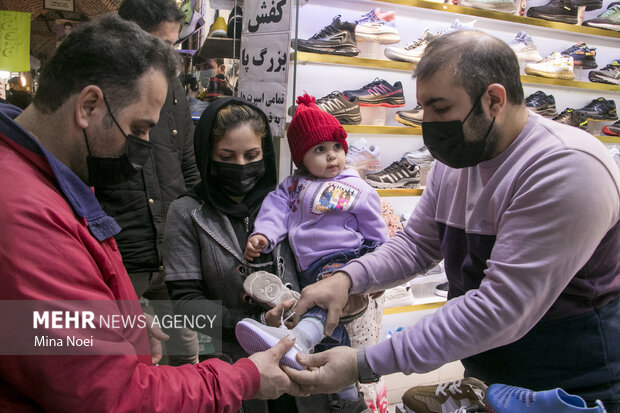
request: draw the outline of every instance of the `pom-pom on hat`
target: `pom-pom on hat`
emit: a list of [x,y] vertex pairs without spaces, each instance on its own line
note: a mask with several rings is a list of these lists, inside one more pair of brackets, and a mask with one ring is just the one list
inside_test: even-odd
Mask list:
[[293,161],[297,167],[301,166],[303,157],[309,149],[322,142],[334,141],[339,143],[343,146],[346,155],[348,151],[348,146],[346,142],[347,133],[338,121],[334,116],[320,109],[315,103],[315,97],[305,94],[297,98],[297,102],[298,106],[287,130],[287,137]]

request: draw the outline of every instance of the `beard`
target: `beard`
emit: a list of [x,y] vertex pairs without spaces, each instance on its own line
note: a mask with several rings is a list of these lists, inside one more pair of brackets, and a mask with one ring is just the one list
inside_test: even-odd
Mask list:
[[465,140],[469,142],[476,142],[484,140],[484,147],[481,159],[481,161],[489,160],[496,156],[496,151],[498,147],[501,136],[501,132],[494,122],[494,118],[490,118],[483,112],[480,114],[476,114],[472,117],[473,119],[463,126],[463,131],[465,136]]

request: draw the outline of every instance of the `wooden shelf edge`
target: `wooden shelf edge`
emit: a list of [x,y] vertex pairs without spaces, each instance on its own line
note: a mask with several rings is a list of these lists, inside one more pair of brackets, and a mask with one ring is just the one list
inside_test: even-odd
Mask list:
[[522,83],[527,84],[552,85],[557,86],[569,87],[573,88],[595,90],[609,92],[620,92],[620,86],[617,86],[609,84],[600,83],[569,80],[554,79],[530,75],[521,75]]
[[604,143],[615,143],[620,144],[620,136],[596,136],[598,139]]
[[394,188],[392,189],[376,189],[376,190],[380,197],[391,197],[412,196],[420,196],[423,194],[424,188]]
[[418,127],[400,126],[388,126],[366,125],[343,125],[343,127],[347,133],[381,134],[400,135],[422,135],[422,129]]
[[398,314],[416,311],[430,310],[442,307],[446,301],[438,301],[440,302],[435,302],[423,304],[417,304],[404,306],[392,307],[384,309],[384,315],[389,315]]

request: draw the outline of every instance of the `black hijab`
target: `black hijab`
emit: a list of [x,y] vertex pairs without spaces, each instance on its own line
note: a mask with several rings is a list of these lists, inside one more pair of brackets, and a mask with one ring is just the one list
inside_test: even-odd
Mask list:
[[[225,215],[240,218],[251,217],[257,211],[266,195],[277,186],[277,174],[274,145],[267,117],[262,110],[250,102],[240,98],[232,97],[228,98],[219,98],[213,101],[204,111],[195,129],[194,140],[194,146],[197,166],[202,180],[185,194],[200,201],[208,202]],[[265,174],[245,196],[242,202],[238,203],[229,198],[217,183],[216,178],[211,172],[213,143],[212,138],[212,129],[217,113],[227,105],[246,105],[256,110],[264,119],[266,127],[266,134],[262,141],[263,158],[265,169]]]

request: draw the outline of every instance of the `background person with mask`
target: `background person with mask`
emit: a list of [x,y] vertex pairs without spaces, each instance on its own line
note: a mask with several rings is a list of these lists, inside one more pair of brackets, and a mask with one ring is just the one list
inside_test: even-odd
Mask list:
[[359,378],[363,381],[394,372],[421,373],[436,369],[447,362],[462,360],[466,374],[488,383],[503,383],[540,391],[560,387],[589,401],[602,400],[609,412],[620,412],[620,259],[620,172],[603,144],[590,134],[573,127],[558,124],[526,110],[517,59],[507,44],[482,32],[456,32],[432,41],[416,69],[418,101],[424,109],[423,142],[437,160],[422,197],[404,230],[372,253],[351,262],[334,276],[305,288],[295,310],[299,315],[316,305],[329,309],[327,333],[333,329],[349,294],[371,293],[398,285],[431,268],[443,258],[449,282],[448,302],[442,308],[390,339],[360,351],[341,348],[303,358],[310,366],[325,365],[313,371],[289,371],[289,375],[310,392],[332,391]]
[[[150,130],[151,154],[141,172],[121,184],[115,185],[96,185],[95,193],[104,210],[118,222],[122,230],[115,238],[137,294],[150,300],[155,312],[160,318],[171,313],[172,307],[168,300],[168,294],[163,278],[162,247],[166,214],[171,202],[199,181],[193,150],[193,125],[185,92],[177,77],[169,85],[165,102],[161,110],[158,123]],[[143,30],[171,44],[176,42],[183,16],[172,0],[124,0],[121,4],[118,13],[121,18],[137,23]],[[189,329],[165,328],[164,330],[170,337],[165,346],[169,364],[178,365],[198,362],[198,344],[196,334]]]
[[[117,183],[136,173],[135,167],[144,161],[142,149],[148,148],[149,129],[156,123],[165,100],[168,83],[175,79],[177,59],[171,48],[138,27],[115,16],[84,25],[63,42],[43,69],[34,102],[23,112],[10,105],[0,105],[0,227],[2,231],[0,238],[0,302],[12,305],[3,319],[32,320],[32,312],[20,311],[19,302],[36,302],[40,309],[88,311],[98,302],[117,309],[113,316],[125,317],[141,310],[113,237],[120,229],[114,220],[103,212],[89,186],[98,182]],[[52,355],[42,347],[22,348],[0,357],[0,410],[7,412],[59,411],[76,412],[229,412],[238,410],[242,399],[277,397],[283,392],[299,393],[278,365],[278,360],[294,343],[284,339],[279,349],[241,360],[232,366],[216,360],[185,367],[154,366],[149,351],[149,337],[144,329],[118,328],[95,323],[97,327],[78,332],[92,337],[93,347],[84,347],[84,354],[66,344]],[[20,323],[10,334],[5,334],[0,344],[4,351],[28,327]],[[41,326],[38,335],[59,337],[55,322],[49,328]],[[96,351],[113,347],[113,354]]]
[[[295,259],[287,240],[280,243],[268,254],[262,254],[249,263],[244,256],[244,250],[263,199],[277,186],[277,176],[274,146],[266,115],[259,108],[247,101],[237,98],[222,98],[210,103],[197,124],[194,141],[197,161],[202,181],[186,194],[172,203],[167,221],[164,245],[164,259],[166,270],[166,281],[176,314],[189,315],[221,313],[223,359],[234,362],[247,355],[237,342],[234,331],[237,323],[247,317],[274,326],[280,326],[282,305],[270,311],[244,298],[243,281],[251,273],[261,270],[268,271],[279,276],[285,284],[299,291]],[[327,411],[327,399],[324,395],[294,400],[286,395],[279,399],[268,403],[258,400],[243,402],[244,410],[252,413],[271,412],[303,412],[314,413]],[[287,309],[294,303],[287,303]]]
[[226,67],[222,58],[207,58],[205,62],[200,65],[200,70],[198,73],[198,80],[200,84],[204,89],[199,97],[201,100],[210,101],[220,97],[233,95],[233,90],[226,77]]

